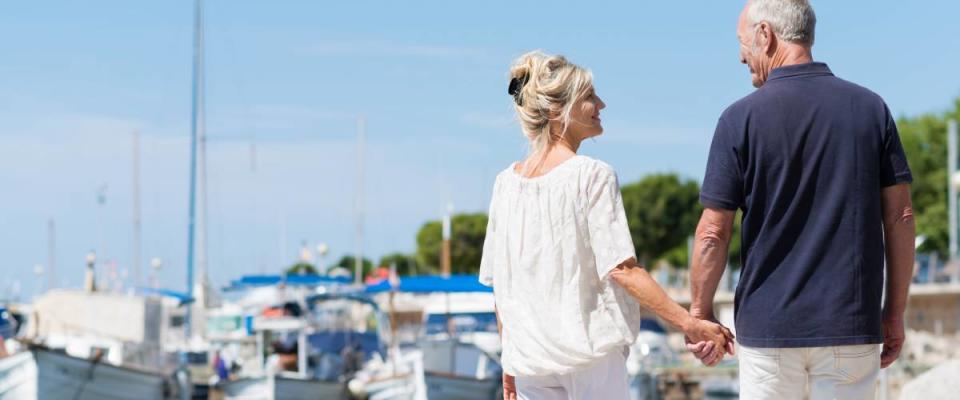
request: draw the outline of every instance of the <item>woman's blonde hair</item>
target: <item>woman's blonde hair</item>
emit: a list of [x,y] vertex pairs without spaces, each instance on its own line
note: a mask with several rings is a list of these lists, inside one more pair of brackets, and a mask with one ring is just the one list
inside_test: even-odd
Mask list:
[[[592,88],[592,72],[570,62],[563,55],[549,55],[537,50],[526,53],[515,60],[510,70],[511,81],[509,91],[514,98],[516,111],[524,133],[530,142],[530,155],[544,152],[549,146],[565,134],[570,121],[570,112],[575,102]],[[551,132],[550,121],[561,121],[562,131],[557,133]]]

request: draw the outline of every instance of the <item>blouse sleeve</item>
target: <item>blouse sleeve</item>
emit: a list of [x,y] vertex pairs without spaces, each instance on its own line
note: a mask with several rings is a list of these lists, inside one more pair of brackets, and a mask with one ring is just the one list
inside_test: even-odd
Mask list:
[[597,273],[601,279],[605,279],[609,272],[624,262],[636,257],[633,243],[626,217],[617,176],[610,166],[603,164],[590,178],[587,191],[589,196],[587,221],[591,247],[595,257]]
[[484,240],[478,277],[479,282],[485,286],[492,287],[494,282],[494,262],[496,258],[496,212],[497,195],[499,187],[499,178],[494,185],[493,192],[488,213],[488,220],[486,232]]

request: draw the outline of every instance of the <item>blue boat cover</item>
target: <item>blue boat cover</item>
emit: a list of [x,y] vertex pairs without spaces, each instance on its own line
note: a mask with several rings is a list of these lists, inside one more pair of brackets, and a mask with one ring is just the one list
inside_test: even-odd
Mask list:
[[[395,289],[400,292],[415,293],[428,293],[443,292],[447,293],[468,292],[492,292],[492,288],[480,284],[476,275],[452,275],[448,277],[433,275],[428,275],[424,276],[415,276],[399,277],[399,286]],[[365,293],[377,293],[390,291],[392,288],[388,279],[375,284],[367,285]]]
[[145,287],[136,287],[135,290],[137,294],[148,296],[150,295],[164,297],[170,297],[179,300],[182,305],[192,303],[195,299],[186,293],[176,291],[168,289]]
[[231,281],[230,285],[223,289],[228,291],[235,290],[241,290],[253,287],[272,286],[277,285],[282,283],[288,286],[316,286],[328,284],[349,284],[352,278],[346,277],[335,277],[316,275],[296,275],[246,275],[238,279]]
[[0,306],[0,338],[6,339],[14,336],[16,325],[15,321],[6,308]]

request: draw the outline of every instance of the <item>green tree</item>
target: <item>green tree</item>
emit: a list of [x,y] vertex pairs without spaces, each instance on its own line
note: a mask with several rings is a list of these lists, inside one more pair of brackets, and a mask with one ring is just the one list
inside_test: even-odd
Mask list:
[[391,265],[396,265],[397,274],[402,276],[415,275],[422,273],[428,273],[432,272],[425,269],[425,267],[422,272],[416,261],[415,256],[402,253],[391,253],[382,257],[378,265],[382,267],[388,267]]
[[[472,214],[457,214],[452,217],[451,238],[451,273],[460,274],[474,274],[478,272],[481,258],[487,223],[487,215],[483,213],[476,213]],[[440,256],[442,245],[442,225],[440,221],[429,221],[422,226],[417,235],[417,242],[416,261],[418,265],[436,271],[440,271]]]
[[[657,261],[661,260],[665,261],[672,266],[677,267],[685,267],[689,265],[689,241],[685,241],[687,242],[668,251]],[[657,260],[652,263],[656,264]]]
[[318,273],[316,267],[312,264],[301,261],[294,264],[286,270],[286,275],[317,275]]
[[702,210],[699,201],[699,185],[693,180],[683,180],[675,173],[650,174],[637,182],[622,187],[623,202],[636,252],[640,262],[649,267],[654,262],[665,257],[668,253],[672,253],[668,259],[678,263],[678,267],[686,267],[686,241],[694,232]]
[[926,114],[914,117],[901,117],[897,123],[901,139],[914,179],[911,189],[918,235],[923,235],[926,239],[918,250],[922,252],[937,252],[941,258],[947,256],[949,244],[948,222],[947,161],[947,143],[946,138],[947,120],[952,119],[960,120],[960,98],[955,100],[953,109],[947,112],[938,114]]

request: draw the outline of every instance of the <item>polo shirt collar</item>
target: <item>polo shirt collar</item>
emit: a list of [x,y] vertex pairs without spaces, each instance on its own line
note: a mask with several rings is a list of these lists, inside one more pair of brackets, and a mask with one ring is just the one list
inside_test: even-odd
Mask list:
[[826,75],[831,76],[833,75],[827,64],[820,62],[813,62],[809,63],[792,65],[777,68],[771,71],[766,81],[771,81],[779,79],[802,76],[822,76]]

